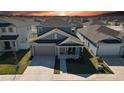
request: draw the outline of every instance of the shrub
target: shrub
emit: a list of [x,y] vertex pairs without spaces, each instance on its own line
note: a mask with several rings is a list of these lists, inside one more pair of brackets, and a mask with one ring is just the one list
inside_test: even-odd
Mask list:
[[19,61],[18,65],[19,67],[17,71],[17,74],[22,74],[25,70],[29,63],[29,59],[31,56],[31,51],[28,51],[23,58]]

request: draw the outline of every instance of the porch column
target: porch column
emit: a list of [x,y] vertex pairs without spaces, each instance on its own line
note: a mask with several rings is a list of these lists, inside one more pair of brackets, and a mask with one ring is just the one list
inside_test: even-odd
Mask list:
[[15,41],[15,46],[16,52],[18,50],[17,41]]

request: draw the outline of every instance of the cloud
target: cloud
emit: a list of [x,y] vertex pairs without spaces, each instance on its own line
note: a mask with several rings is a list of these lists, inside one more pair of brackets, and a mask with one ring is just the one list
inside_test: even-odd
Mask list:
[[94,16],[102,14],[111,13],[111,11],[10,11],[8,12],[0,12],[0,14],[2,14],[12,16]]

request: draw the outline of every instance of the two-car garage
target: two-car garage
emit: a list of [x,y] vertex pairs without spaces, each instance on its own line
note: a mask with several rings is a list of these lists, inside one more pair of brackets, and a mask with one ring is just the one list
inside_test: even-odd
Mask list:
[[99,56],[113,56],[116,55],[114,56],[120,55],[121,49],[121,45],[119,44],[103,44],[101,45],[100,45],[97,52]]
[[33,46],[32,49],[33,55],[38,56],[54,56],[55,54],[55,46],[49,46],[45,45],[47,46],[38,45],[37,46]]

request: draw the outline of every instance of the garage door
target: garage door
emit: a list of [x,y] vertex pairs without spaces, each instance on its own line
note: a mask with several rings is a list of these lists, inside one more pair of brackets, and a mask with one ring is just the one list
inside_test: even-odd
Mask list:
[[39,55],[46,56],[51,56],[55,55],[55,47],[53,46],[35,46],[34,49],[34,55],[37,56],[41,56]]
[[120,55],[120,46],[112,45],[113,46],[109,45],[104,45],[106,46],[100,46],[98,50],[98,55],[102,56],[106,56],[109,55],[107,56],[111,55],[109,56],[114,55]]

